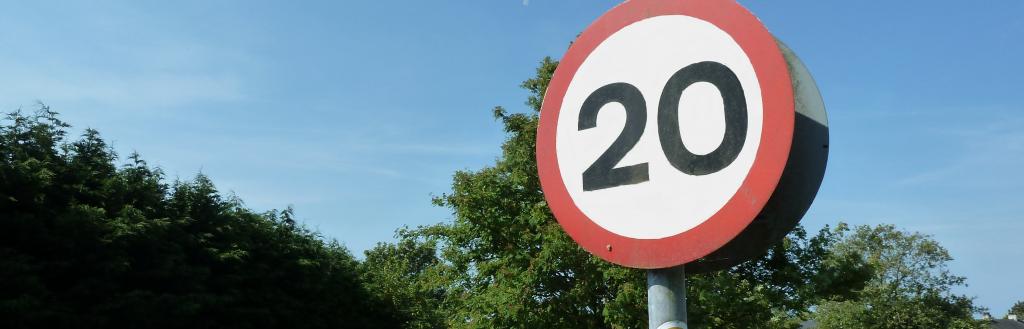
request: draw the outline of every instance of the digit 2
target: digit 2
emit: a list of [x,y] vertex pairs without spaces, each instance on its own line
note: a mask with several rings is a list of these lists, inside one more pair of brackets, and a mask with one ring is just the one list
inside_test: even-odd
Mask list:
[[619,82],[606,85],[593,92],[584,102],[579,115],[578,130],[584,130],[596,127],[598,113],[603,106],[609,103],[618,102],[624,106],[626,113],[626,120],[624,128],[618,137],[602,155],[595,160],[582,174],[583,190],[589,191],[649,181],[648,163],[644,163],[619,168],[615,168],[619,161],[632,149],[642,136],[647,122],[646,103],[640,91],[634,85]]

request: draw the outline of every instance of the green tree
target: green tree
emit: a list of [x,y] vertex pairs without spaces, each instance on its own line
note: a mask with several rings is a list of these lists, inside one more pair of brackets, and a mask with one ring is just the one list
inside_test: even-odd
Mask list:
[[402,229],[395,235],[400,241],[390,244],[381,242],[374,248],[365,252],[365,259],[360,265],[360,271],[368,289],[372,293],[387,300],[404,316],[402,327],[411,329],[444,328],[446,316],[443,312],[444,292],[445,274],[436,271],[446,269],[440,266],[435,242],[423,240],[411,235],[409,231]]
[[199,174],[194,180],[165,183],[162,171],[147,165],[136,153],[123,166],[116,165],[117,156],[95,130],[86,129],[80,139],[66,142],[68,125],[45,105],[33,114],[9,113],[0,126],[0,328],[124,327],[147,328],[251,328],[274,327],[320,328],[361,328],[397,325],[402,319],[383,301],[366,291],[355,260],[342,245],[324,240],[294,222],[292,211],[258,213],[245,208],[239,198],[222,196],[208,177]]
[[1020,321],[1024,321],[1024,301],[1018,301],[1010,308],[1007,315],[1016,315],[1016,316]]
[[[546,57],[540,64],[536,76],[521,85],[531,93],[526,103],[532,111],[516,114],[497,106],[493,112],[508,134],[495,165],[472,171],[459,171],[454,174],[451,192],[434,199],[435,204],[452,209],[454,221],[400,232],[398,243],[380,245],[367,253],[366,272],[379,282],[409,283],[407,287],[395,287],[389,283],[374,289],[384,295],[400,296],[392,301],[407,306],[421,301],[441,308],[435,314],[421,309],[415,311],[439,316],[444,322],[419,322],[418,327],[480,328],[634,328],[647,327],[645,272],[613,265],[591,255],[577,246],[562,230],[552,216],[543,196],[537,175],[534,151],[538,116],[544,93],[558,63]],[[836,234],[827,229],[812,237],[800,228],[760,258],[725,272],[689,276],[691,328],[793,328],[820,296],[842,296],[863,285],[866,276],[854,258],[827,257]]]
[[965,284],[965,278],[951,274],[946,266],[952,259],[947,250],[929,236],[901,231],[890,225],[880,225],[875,227],[859,226],[835,246],[835,255],[859,257],[869,265],[873,273],[869,282],[853,299],[825,301],[819,306],[815,316],[821,328],[876,328],[880,329],[901,328],[983,328],[981,323],[973,319],[973,313],[977,311],[970,298],[952,293],[951,289]]
[[802,227],[797,227],[780,243],[769,249],[762,257],[752,260],[726,271],[688,277],[689,310],[694,328],[798,328],[800,323],[809,316],[809,309],[822,300],[844,300],[855,296],[855,292],[863,288],[872,273],[864,262],[858,258],[834,253],[834,245],[847,229],[843,224],[835,229],[824,228],[815,236],[809,238]]

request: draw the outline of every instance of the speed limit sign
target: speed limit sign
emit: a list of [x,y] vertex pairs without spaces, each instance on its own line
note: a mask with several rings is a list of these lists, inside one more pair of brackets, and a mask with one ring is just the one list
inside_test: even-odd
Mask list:
[[758,19],[733,1],[671,1],[631,0],[611,10],[585,30],[565,53],[545,93],[537,136],[538,171],[548,205],[565,231],[586,250],[612,263],[639,268],[662,268],[696,261],[696,269],[715,270],[757,255],[788,232],[805,212],[820,184],[827,154],[827,126],[819,94],[803,64],[765,29]]

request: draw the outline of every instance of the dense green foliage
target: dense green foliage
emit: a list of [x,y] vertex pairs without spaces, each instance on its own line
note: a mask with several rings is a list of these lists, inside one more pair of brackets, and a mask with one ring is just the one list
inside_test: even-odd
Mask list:
[[160,170],[149,166],[135,154],[118,168],[115,155],[95,130],[86,130],[79,140],[65,141],[69,126],[58,119],[55,113],[44,107],[31,116],[16,112],[8,115],[0,128],[0,328],[68,328],[126,327],[147,328],[248,328],[271,327],[315,328],[360,328],[382,326],[398,322],[385,301],[375,299],[363,288],[354,258],[339,244],[324,242],[313,233],[295,224],[291,210],[258,214],[245,208],[238,199],[220,195],[209,179],[200,174],[194,180],[167,184]]
[[1017,319],[1023,321],[1024,321],[1024,301],[1018,301],[1010,308],[1007,315],[1016,315]]
[[965,284],[965,278],[953,275],[947,270],[946,265],[952,259],[948,252],[930,237],[917,233],[903,232],[890,225],[881,225],[876,227],[860,226],[835,246],[836,254],[862,258],[874,273],[865,288],[852,299],[827,301],[820,305],[815,316],[821,328],[865,328],[869,329],[910,328],[985,328],[982,323],[973,319],[974,308],[970,298],[952,293],[951,288]]
[[444,296],[442,287],[449,282],[444,274],[435,272],[443,268],[438,266],[436,243],[415,240],[408,236],[408,231],[400,230],[398,235],[402,237],[399,242],[392,244],[380,244],[375,248],[366,252],[366,259],[360,264],[361,272],[368,289],[389,302],[405,316],[406,322],[402,323],[402,328],[420,329],[445,327],[445,309],[441,304]]

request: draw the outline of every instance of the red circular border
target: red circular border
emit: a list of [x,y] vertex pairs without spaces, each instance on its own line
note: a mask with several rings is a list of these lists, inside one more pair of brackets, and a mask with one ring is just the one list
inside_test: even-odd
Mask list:
[[[538,172],[546,200],[563,229],[584,249],[612,263],[635,268],[662,268],[684,264],[710,254],[739,234],[760,212],[776,187],[786,164],[792,140],[794,113],[793,91],[787,65],[773,37],[755,16],[734,1],[691,1],[632,0],[621,4],[600,17],[580,35],[565,54],[549,84],[542,107],[537,135],[537,150]],[[628,25],[649,18],[664,15],[682,15],[694,17],[711,23],[731,36],[750,59],[761,88],[764,115],[760,145],[749,173],[733,197],[714,215],[694,228],[672,236],[658,239],[639,239],[622,236],[607,230],[593,222],[575,204],[564,185],[558,165],[555,139],[559,114],[567,88],[580,66],[596,47],[610,36]]]

